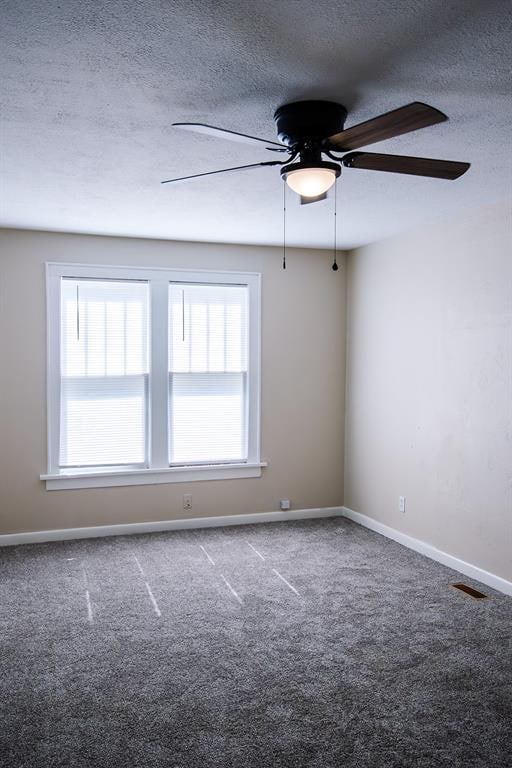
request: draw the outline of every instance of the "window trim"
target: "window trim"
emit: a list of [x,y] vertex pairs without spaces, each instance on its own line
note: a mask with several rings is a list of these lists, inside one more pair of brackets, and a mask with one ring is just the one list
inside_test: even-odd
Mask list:
[[[46,333],[47,355],[47,473],[40,475],[48,490],[147,484],[258,477],[266,463],[260,459],[261,363],[261,274],[254,272],[218,271],[156,267],[111,266],[79,263],[47,262],[45,266],[47,314]],[[150,466],[144,468],[124,468],[116,470],[61,470],[58,465],[60,424],[60,282],[62,277],[77,278],[141,280],[150,281],[150,314],[152,331],[150,339],[149,404],[148,434]],[[168,411],[168,285],[172,282],[218,283],[249,286],[249,344],[248,457],[246,462],[181,466],[169,466],[167,434],[168,419],[161,416]]]

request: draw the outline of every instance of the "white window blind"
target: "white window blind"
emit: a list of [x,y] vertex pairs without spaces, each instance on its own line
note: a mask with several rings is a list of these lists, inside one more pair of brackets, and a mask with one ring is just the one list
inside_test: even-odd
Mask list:
[[146,466],[148,457],[147,434],[149,348],[148,283],[141,281],[79,279],[61,278],[60,351],[60,421],[59,464],[60,468],[110,466]]
[[169,294],[169,460],[170,465],[238,462],[248,460],[248,286],[189,283],[170,283]]

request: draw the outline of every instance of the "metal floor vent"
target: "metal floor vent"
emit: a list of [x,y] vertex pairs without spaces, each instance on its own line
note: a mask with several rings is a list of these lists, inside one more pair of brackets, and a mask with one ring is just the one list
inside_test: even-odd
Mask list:
[[456,589],[461,591],[475,599],[480,599],[487,598],[487,595],[486,595],[471,587],[463,583],[455,583],[450,585]]

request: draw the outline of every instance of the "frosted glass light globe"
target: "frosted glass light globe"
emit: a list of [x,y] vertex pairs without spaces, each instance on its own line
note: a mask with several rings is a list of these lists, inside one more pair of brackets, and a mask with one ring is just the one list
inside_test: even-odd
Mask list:
[[336,179],[336,175],[335,171],[327,168],[316,168],[305,168],[289,171],[286,176],[286,182],[292,190],[303,197],[316,197],[326,192],[334,183]]

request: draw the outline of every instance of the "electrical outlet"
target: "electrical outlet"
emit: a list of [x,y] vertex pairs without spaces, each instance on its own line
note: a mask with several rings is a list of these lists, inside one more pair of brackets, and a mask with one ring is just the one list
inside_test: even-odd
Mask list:
[[284,511],[290,510],[291,505],[289,499],[281,499],[280,502],[280,509]]
[[192,494],[184,494],[183,497],[183,509],[191,509],[192,507]]
[[406,500],[404,496],[399,496],[399,510],[401,513],[405,513],[405,504]]

